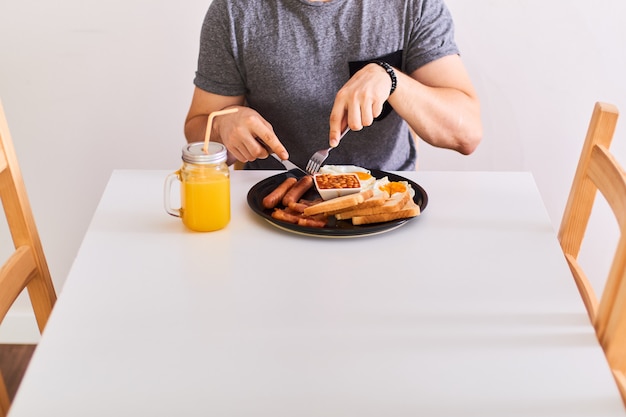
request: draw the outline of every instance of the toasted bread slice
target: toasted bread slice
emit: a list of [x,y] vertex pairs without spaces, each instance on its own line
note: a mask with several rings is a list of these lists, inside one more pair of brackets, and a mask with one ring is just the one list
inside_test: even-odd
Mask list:
[[366,199],[361,203],[357,204],[356,206],[352,206],[325,213],[328,215],[334,215],[338,213],[359,209],[372,207],[381,206],[386,202],[390,195],[386,192],[379,192],[371,197]]
[[353,225],[360,225],[383,222],[400,219],[414,217],[420,214],[420,207],[411,199],[410,199],[403,208],[397,211],[352,217],[352,221]]
[[351,210],[339,212],[334,216],[339,220],[343,220],[352,218],[356,216],[365,216],[383,213],[389,213],[401,210],[411,198],[409,192],[398,192],[391,195],[382,205],[362,208],[358,206]]
[[305,216],[310,216],[318,214],[325,214],[334,211],[356,206],[374,195],[372,189],[368,189],[360,192],[335,198],[318,203],[305,208],[304,213]]

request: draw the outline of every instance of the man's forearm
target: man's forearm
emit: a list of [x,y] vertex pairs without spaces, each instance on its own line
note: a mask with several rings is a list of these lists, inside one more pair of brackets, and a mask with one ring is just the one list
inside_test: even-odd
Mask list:
[[399,87],[389,99],[389,102],[400,116],[407,122],[420,138],[434,146],[452,149],[466,155],[472,153],[478,145],[482,137],[482,123],[480,119],[480,107],[477,98],[471,97],[456,89],[431,87],[426,86],[404,74],[398,74],[398,84],[404,88]]

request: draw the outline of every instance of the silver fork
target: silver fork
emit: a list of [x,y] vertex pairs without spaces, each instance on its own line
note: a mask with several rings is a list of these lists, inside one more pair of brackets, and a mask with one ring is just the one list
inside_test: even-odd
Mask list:
[[[330,147],[329,148],[320,150],[314,153],[310,158],[306,166],[305,170],[311,175],[316,174],[319,170],[322,164],[327,158],[329,155],[329,151],[334,148]],[[345,136],[350,129],[351,128],[347,127],[342,133],[339,139],[339,142]]]

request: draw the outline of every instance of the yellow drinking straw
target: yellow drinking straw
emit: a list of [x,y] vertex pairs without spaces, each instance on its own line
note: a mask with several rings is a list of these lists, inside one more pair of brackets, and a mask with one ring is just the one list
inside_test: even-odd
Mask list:
[[232,108],[213,112],[209,114],[205,136],[204,145],[202,149],[205,154],[208,154],[208,145],[209,145],[212,126],[213,120],[215,117],[226,114],[237,112],[239,108]]

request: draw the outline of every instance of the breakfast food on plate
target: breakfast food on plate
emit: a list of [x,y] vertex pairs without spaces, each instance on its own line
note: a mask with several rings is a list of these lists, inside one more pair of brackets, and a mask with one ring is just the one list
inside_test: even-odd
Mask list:
[[384,222],[398,219],[414,217],[420,214],[420,207],[411,199],[409,199],[405,206],[399,210],[390,212],[386,212],[375,214],[352,217],[352,223],[355,225],[360,225],[367,224]]
[[336,211],[353,207],[363,202],[367,199],[373,196],[373,189],[369,189],[356,194],[351,194],[324,201],[310,206],[304,210],[304,214],[307,215],[327,214]]
[[[263,208],[273,209],[272,218],[306,227],[325,227],[333,216],[337,221],[347,221],[355,225],[363,225],[413,217],[420,215],[420,207],[412,200],[416,192],[407,181],[390,181],[388,177],[377,179],[367,170],[358,166],[323,166],[315,177],[308,175],[298,180],[292,177],[285,180],[280,184],[263,199]],[[312,188],[313,184],[322,198],[313,201],[301,198]],[[335,194],[323,194],[326,190]]]
[[266,196],[265,197],[262,202],[263,207],[267,209],[271,209],[275,207],[280,203],[287,192],[291,187],[297,183],[297,179],[294,177],[288,177],[275,189]]
[[324,227],[326,226],[328,222],[328,218],[325,216],[316,216],[310,217],[302,216],[298,221],[298,225],[300,226],[313,227]]
[[354,206],[345,207],[325,212],[326,215],[334,215],[357,208],[365,208],[379,206],[384,204],[390,196],[385,192],[377,192],[373,189],[373,195],[362,202]]
[[293,211],[300,213],[303,213],[305,208],[312,204],[312,203],[302,199],[297,202],[291,202],[288,204],[288,208]]
[[360,189],[361,185],[359,179],[356,174],[319,174],[315,176],[316,186],[320,189],[338,189],[342,188],[351,189]]
[[324,165],[319,169],[319,174],[329,174],[333,175],[348,174],[353,174],[357,176],[361,185],[361,188],[368,188],[373,185],[376,179],[371,175],[370,171],[364,168],[352,165]]
[[311,176],[307,175],[298,180],[298,181],[295,185],[290,188],[284,196],[282,200],[282,205],[288,207],[290,203],[294,203],[298,202],[303,195],[311,188],[313,184],[313,180]]
[[363,216],[383,213],[396,212],[402,209],[412,197],[407,186],[399,182],[389,182],[379,188],[382,198],[378,198],[375,204],[371,204],[367,201],[349,209],[334,213],[336,218],[341,220],[350,219],[356,216]]
[[291,202],[288,207],[282,208],[275,208],[271,214],[271,217],[278,220],[302,226],[313,227],[323,227],[327,225],[328,221],[328,217],[324,215],[310,216],[303,215],[305,208],[316,203],[315,201],[301,200],[297,202]]
[[376,179],[371,175],[370,171],[360,167],[349,165],[326,165],[321,167],[319,172],[314,177],[315,185],[318,192],[324,201],[350,194],[354,194],[372,187]]
[[339,197],[360,192],[362,188],[359,179],[356,174],[352,173],[348,174],[315,174],[314,179],[315,185],[318,192],[323,200],[330,200]]

